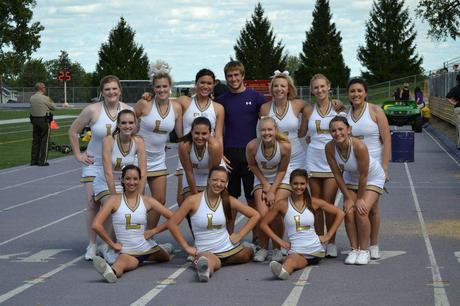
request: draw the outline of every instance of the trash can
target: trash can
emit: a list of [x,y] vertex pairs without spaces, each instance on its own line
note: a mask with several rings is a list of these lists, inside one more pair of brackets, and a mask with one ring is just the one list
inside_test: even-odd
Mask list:
[[414,131],[391,131],[392,155],[392,162],[414,162]]

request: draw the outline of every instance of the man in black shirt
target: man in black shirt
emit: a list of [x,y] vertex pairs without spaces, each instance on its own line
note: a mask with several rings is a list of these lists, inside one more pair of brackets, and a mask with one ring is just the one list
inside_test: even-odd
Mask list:
[[453,87],[448,93],[446,96],[448,102],[454,106],[454,112],[456,123],[457,144],[456,142],[457,149],[460,149],[460,74],[458,74],[456,78],[457,84],[457,86]]

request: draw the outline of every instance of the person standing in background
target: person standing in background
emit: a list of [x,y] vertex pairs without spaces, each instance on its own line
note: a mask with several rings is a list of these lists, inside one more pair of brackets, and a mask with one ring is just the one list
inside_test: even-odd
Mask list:
[[454,106],[454,110],[456,125],[456,133],[457,139],[456,146],[460,151],[460,74],[458,74],[456,78],[457,84],[458,85],[454,87],[450,90],[446,96],[448,102]]
[[49,125],[52,119],[51,111],[56,109],[54,102],[49,97],[45,95],[46,88],[45,83],[39,82],[35,84],[36,93],[30,97],[31,109],[30,119],[33,127],[33,136],[31,154],[31,166],[50,166],[47,161],[48,153],[48,145],[50,133],[50,129]]

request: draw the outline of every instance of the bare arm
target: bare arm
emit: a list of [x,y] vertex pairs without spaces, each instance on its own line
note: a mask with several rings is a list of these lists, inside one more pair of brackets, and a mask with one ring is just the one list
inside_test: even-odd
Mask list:
[[94,161],[93,156],[90,156],[86,153],[82,153],[80,150],[79,138],[79,134],[83,129],[85,127],[91,124],[93,117],[93,113],[96,112],[96,104],[88,106],[84,108],[80,114],[73,122],[69,129],[68,133],[71,146],[74,153],[75,158],[80,162],[86,165],[91,165]]
[[172,104],[174,108],[175,114],[175,131],[178,138],[184,137],[183,136],[183,121],[182,117],[183,115],[181,106],[178,102],[174,101],[173,100]]
[[136,144],[137,152],[136,151],[138,162],[138,167],[140,168],[141,172],[141,176],[139,184],[138,192],[141,194],[144,194],[145,187],[147,179],[146,169],[147,169],[145,146],[143,138],[139,136],[134,136],[134,140]]
[[192,164],[190,158],[191,143],[183,141],[179,143],[179,158],[183,168],[184,173],[186,177],[187,182],[190,189],[191,194],[195,194],[198,193],[195,178],[193,173],[193,169]]
[[256,225],[260,218],[260,214],[255,210],[247,205],[242,203],[236,198],[230,196],[230,205],[232,209],[237,211],[242,214],[248,218],[248,220],[245,225],[241,228],[239,232],[232,234],[230,238],[233,243],[237,243],[241,241]]
[[273,207],[269,210],[261,220],[259,224],[260,229],[266,234],[274,241],[282,247],[286,249],[290,249],[290,243],[277,235],[269,226],[278,215],[284,216],[287,210],[288,200],[286,199],[282,199],[277,201]]
[[[157,212],[162,216],[166,218],[166,219],[170,219],[172,217],[173,213],[172,211],[161,204],[156,200],[152,197],[142,196],[145,206],[146,204],[147,210],[151,210],[152,209]],[[144,231],[144,235],[145,239],[147,239],[153,237],[153,236],[162,232],[168,228],[167,222],[163,222],[163,223],[152,229]]]
[[308,131],[308,122],[310,118],[313,111],[313,106],[312,108],[311,104],[307,103],[304,107],[302,111],[302,115],[301,124],[299,130],[299,138],[303,138],[307,135]]
[[214,167],[220,165],[221,162],[223,157],[223,147],[221,141],[214,137],[210,137],[209,141],[208,141],[209,161],[209,169],[213,168]]
[[383,145],[382,166],[384,170],[386,179],[389,179],[388,171],[388,167],[391,153],[391,137],[389,125],[388,121],[385,114],[381,108],[375,105],[374,105],[373,110],[374,108],[377,123],[379,130],[380,137]]
[[114,142],[114,138],[110,135],[104,137],[102,147],[102,156],[103,168],[104,174],[109,191],[111,194],[115,194],[116,190],[115,183],[113,178],[112,153]]
[[312,196],[311,200],[313,208],[316,210],[319,208],[323,209],[326,213],[330,214],[335,216],[333,223],[324,236],[320,237],[321,242],[325,242],[329,241],[336,232],[337,230],[344,218],[345,214],[344,212],[332,204],[328,203],[325,201],[319,198],[313,198]]
[[250,170],[259,180],[263,186],[263,187],[266,193],[267,192],[269,188],[269,183],[259,168],[255,159],[256,152],[259,144],[259,142],[257,139],[253,139],[253,140],[249,142],[246,148],[246,156],[248,164],[248,166]]
[[117,210],[120,204],[120,199],[121,195],[111,195],[107,201],[100,209],[92,223],[92,228],[111,248],[117,251],[121,251],[122,245],[119,243],[115,243],[110,237],[103,225],[107,218],[109,218],[111,214]]
[[[267,200],[271,206],[273,205],[275,200],[275,196],[278,189],[286,174],[290,159],[291,153],[291,147],[290,143],[286,142],[282,143],[280,141],[280,146],[281,158],[276,176],[267,193]],[[271,198],[272,196],[273,194],[273,198]]]
[[216,102],[212,102],[213,104],[214,109],[216,113],[216,119],[215,136],[221,143],[223,146],[223,135],[224,125],[225,113],[224,109],[222,105]]

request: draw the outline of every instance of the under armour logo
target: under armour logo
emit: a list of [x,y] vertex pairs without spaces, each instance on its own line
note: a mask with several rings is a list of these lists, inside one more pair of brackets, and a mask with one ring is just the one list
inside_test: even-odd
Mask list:
[[246,101],[246,103],[245,101],[246,105],[252,105],[252,101]]

